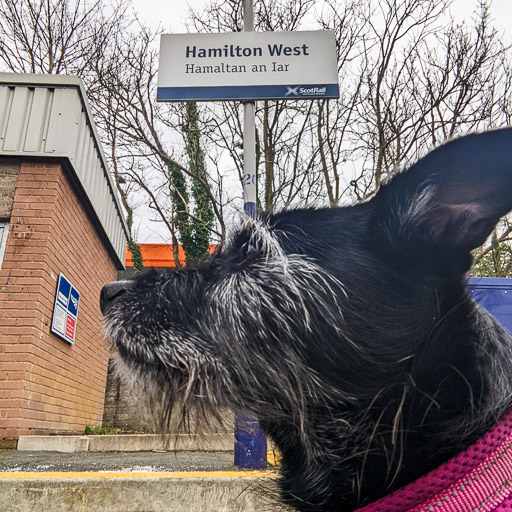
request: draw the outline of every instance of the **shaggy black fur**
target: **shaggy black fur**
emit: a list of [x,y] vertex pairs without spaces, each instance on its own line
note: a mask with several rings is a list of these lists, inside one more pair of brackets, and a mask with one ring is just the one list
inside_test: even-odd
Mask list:
[[387,184],[368,202],[345,208],[288,211],[244,222],[212,257],[200,267],[161,274],[149,273],[131,281],[108,284],[101,293],[106,335],[117,349],[122,366],[150,395],[165,397],[169,415],[174,408],[214,410],[225,408],[252,411],[282,453],[281,499],[302,511],[352,511],[412,481],[452,457],[483,435],[511,404],[512,346],[511,339],[490,315],[475,304],[466,291],[466,275],[471,263],[470,251],[485,241],[500,217],[512,209],[512,129],[464,137],[441,146]]

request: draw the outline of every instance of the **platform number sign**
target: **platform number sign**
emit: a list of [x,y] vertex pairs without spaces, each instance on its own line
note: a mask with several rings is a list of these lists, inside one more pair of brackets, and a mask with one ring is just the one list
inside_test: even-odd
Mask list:
[[74,345],[75,339],[77,318],[80,298],[80,294],[78,291],[62,273],[59,276],[51,327],[51,331],[69,343]]

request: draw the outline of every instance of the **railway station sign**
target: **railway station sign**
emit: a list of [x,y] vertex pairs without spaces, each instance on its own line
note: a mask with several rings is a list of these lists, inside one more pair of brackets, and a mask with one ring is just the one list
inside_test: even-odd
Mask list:
[[292,32],[249,32],[202,34],[165,34],[161,36],[157,97],[158,101],[253,100],[276,99],[289,100],[335,98],[339,97],[338,73],[334,31],[296,31]]

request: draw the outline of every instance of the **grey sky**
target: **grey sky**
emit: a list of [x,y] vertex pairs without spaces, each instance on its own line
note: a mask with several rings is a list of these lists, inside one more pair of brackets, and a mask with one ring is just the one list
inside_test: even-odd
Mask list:
[[[133,0],[133,6],[141,19],[151,26],[156,27],[159,23],[166,31],[181,32],[185,31],[184,20],[188,11],[188,5],[199,8],[208,2],[205,0]],[[491,6],[491,12],[496,27],[501,31],[507,34],[507,39],[512,40],[512,28],[510,27],[512,16],[512,2],[509,0],[493,0]],[[453,12],[458,20],[470,19],[477,4],[477,0],[455,0],[453,8]]]

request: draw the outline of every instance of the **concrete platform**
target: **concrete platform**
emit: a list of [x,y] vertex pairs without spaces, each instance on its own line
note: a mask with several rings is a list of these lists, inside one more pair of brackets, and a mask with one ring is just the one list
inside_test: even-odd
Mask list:
[[100,452],[79,452],[75,453],[7,451],[0,453],[0,511],[13,512],[178,512],[272,512],[287,511],[278,503],[275,471],[237,471],[233,465],[233,454],[226,452],[143,452],[136,453]]
[[21,436],[18,441],[17,450],[22,451],[55,451],[71,453],[76,452],[118,451],[123,452],[132,452],[158,450],[179,451],[233,451],[234,438],[232,433],[214,433],[206,435],[190,434],[180,434],[171,438],[167,446],[161,435],[151,434],[100,435],[54,436]]
[[0,473],[0,510],[12,512],[40,512],[44,510],[55,512],[222,512],[270,512],[287,510],[276,501],[277,490],[274,472],[203,472],[167,473],[69,473]]
[[195,471],[235,471],[233,454],[225,452],[137,452],[122,453],[114,452],[81,452],[73,453],[51,452],[31,452],[8,451],[0,453],[0,473],[81,472],[172,472]]

